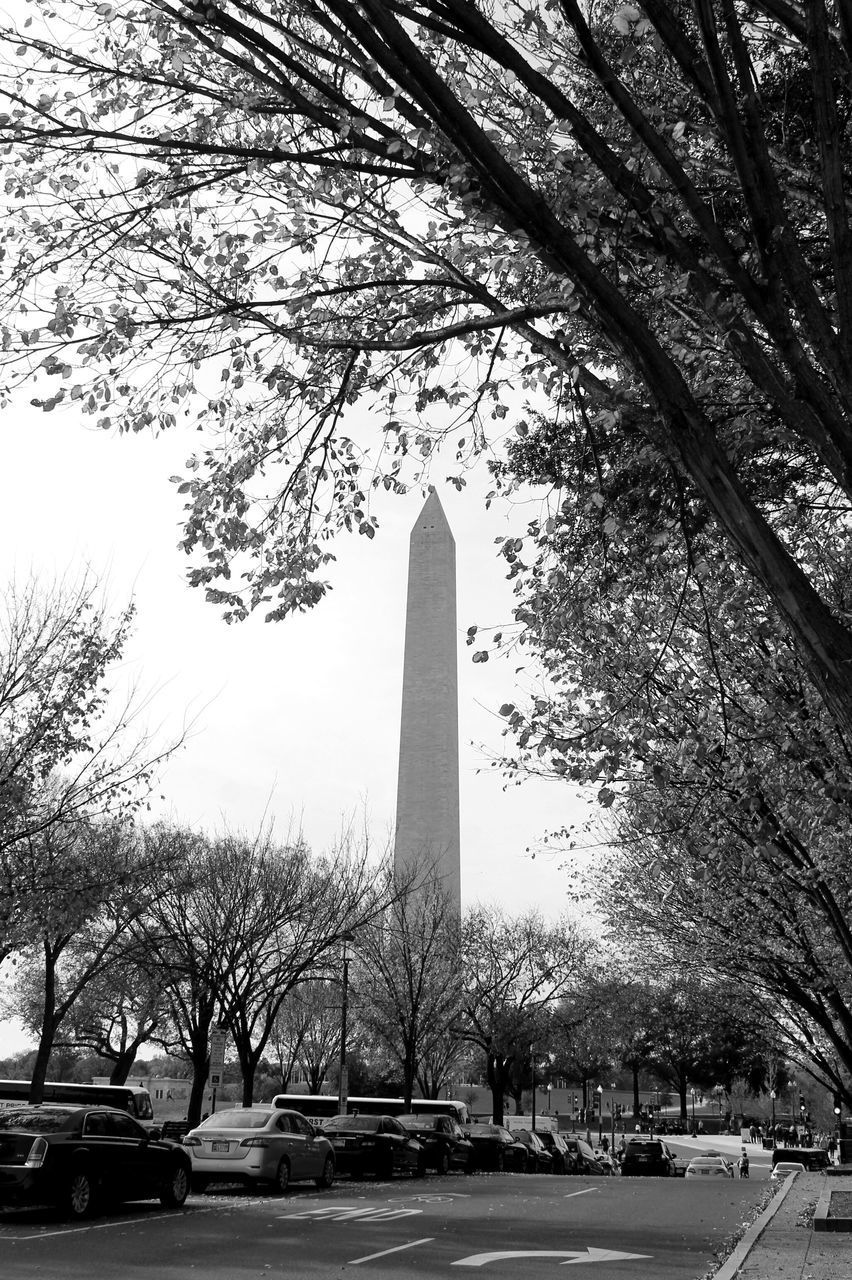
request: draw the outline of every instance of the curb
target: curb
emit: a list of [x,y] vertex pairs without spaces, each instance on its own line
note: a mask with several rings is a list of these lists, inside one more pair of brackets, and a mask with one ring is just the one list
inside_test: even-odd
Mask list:
[[766,1227],[781,1207],[796,1180],[797,1176],[785,1178],[784,1184],[775,1194],[767,1207],[747,1229],[728,1258],[712,1276],[712,1280],[734,1280],[752,1248]]
[[831,1188],[828,1184],[821,1194],[815,1211],[813,1229],[819,1232],[852,1232],[852,1217],[829,1217],[831,1194]]

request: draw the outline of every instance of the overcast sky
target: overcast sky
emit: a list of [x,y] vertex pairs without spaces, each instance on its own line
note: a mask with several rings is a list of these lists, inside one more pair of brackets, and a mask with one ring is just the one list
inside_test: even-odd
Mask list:
[[[139,614],[124,675],[152,693],[146,723],[164,739],[191,720],[189,740],[162,771],[155,810],[192,825],[256,830],[266,815],[282,835],[295,823],[315,850],[328,849],[347,817],[366,812],[375,842],[387,841],[394,819],[409,531],[424,501],[420,490],[404,498],[382,497],[378,511],[383,526],[373,541],[356,535],[340,541],[330,575],[334,590],[312,613],[269,625],[259,616],[231,627],[184,581],[187,559],[177,547],[182,500],[167,477],[179,473],[199,438],[189,435],[109,437],[67,412],[44,413],[27,405],[3,415],[0,481],[0,578],[78,573],[86,563],[104,580],[116,608],[133,595]],[[488,763],[503,745],[498,707],[516,696],[515,668],[525,657],[474,665],[463,637],[469,625],[499,625],[510,619],[512,596],[493,540],[524,528],[530,508],[484,510],[478,482],[461,494],[439,481],[447,469],[438,464],[432,473],[456,540],[458,580],[462,883],[463,907],[479,901],[499,902],[512,914],[534,906],[551,918],[566,908],[566,883],[555,858],[529,855],[545,832],[582,816],[583,807],[567,784],[535,780],[509,785]],[[13,1041],[0,1024],[0,1054]]]

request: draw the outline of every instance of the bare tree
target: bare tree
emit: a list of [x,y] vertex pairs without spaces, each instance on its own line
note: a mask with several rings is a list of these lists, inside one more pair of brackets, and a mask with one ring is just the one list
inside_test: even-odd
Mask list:
[[140,728],[133,737],[133,724],[140,707],[133,694],[111,702],[107,682],[124,649],[135,613],[132,604],[113,620],[100,600],[97,581],[86,575],[78,583],[44,587],[32,579],[21,590],[13,583],[5,593],[0,611],[0,958],[29,941],[43,919],[54,918],[65,901],[73,918],[85,896],[97,899],[104,886],[97,880],[99,863],[91,869],[79,861],[76,878],[69,878],[55,850],[78,841],[78,833],[104,817],[126,818],[137,810],[148,792],[153,773],[179,743],[156,750]]
[[589,945],[568,919],[549,926],[534,912],[520,918],[508,918],[499,909],[480,907],[469,915],[464,924],[463,953],[464,996],[459,1028],[463,1037],[481,1050],[485,1058],[487,1083],[491,1090],[494,1121],[502,1124],[504,1095],[508,1092],[513,1069],[520,1060],[526,1061],[542,1030],[542,1018],[578,981]]
[[462,984],[460,976],[460,924],[450,900],[433,877],[403,889],[384,915],[358,934],[358,950],[363,963],[364,980],[359,1012],[367,1032],[401,1069],[405,1108],[410,1111],[414,1086],[419,1071],[434,1070],[439,1060],[436,1050],[440,1044],[458,1046],[453,1031],[462,1003]]
[[[60,1028],[88,986],[104,977],[115,962],[116,954],[159,892],[158,883],[169,876],[169,866],[149,861],[133,827],[117,821],[96,823],[77,821],[72,824],[53,823],[33,841],[40,866],[47,862],[57,879],[66,881],[69,890],[58,899],[55,911],[45,910],[32,947],[23,953],[16,993],[16,1012],[37,1036],[38,1043],[31,1081],[30,1102],[41,1102],[50,1057]],[[92,893],[92,883],[99,885],[97,894]]]

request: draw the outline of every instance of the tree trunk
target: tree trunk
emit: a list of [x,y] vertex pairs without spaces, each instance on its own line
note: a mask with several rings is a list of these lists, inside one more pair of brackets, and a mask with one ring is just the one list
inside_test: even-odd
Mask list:
[[209,1058],[205,1036],[204,1051],[200,1048],[190,1056],[193,1073],[192,1082],[186,1117],[191,1127],[198,1125],[202,1117],[202,1110],[207,1083]]
[[680,1105],[680,1118],[681,1124],[685,1126],[687,1123],[687,1077],[685,1069],[681,1067],[678,1072],[678,1090]]
[[256,1068],[256,1064],[251,1057],[247,1062],[241,1063],[243,1079],[242,1096],[242,1105],[245,1107],[251,1107],[253,1100],[253,1096]]
[[639,1070],[638,1065],[632,1066],[633,1094],[633,1114],[634,1120],[638,1120],[640,1115]]
[[504,1072],[498,1069],[496,1058],[490,1052],[487,1056],[487,1080],[492,1096],[492,1117],[495,1124],[502,1125],[504,1121]]
[[45,1081],[55,1033],[55,1008],[56,1004],[55,959],[46,937],[43,941],[44,963],[44,995],[41,1028],[36,1056],[33,1066],[29,1096],[29,1103],[38,1104],[43,1101]]

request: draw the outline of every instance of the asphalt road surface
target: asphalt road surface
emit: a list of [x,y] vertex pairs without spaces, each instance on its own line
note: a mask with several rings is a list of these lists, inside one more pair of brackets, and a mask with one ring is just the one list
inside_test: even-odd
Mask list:
[[350,1272],[353,1280],[463,1280],[464,1276],[532,1280],[559,1276],[564,1265],[586,1267],[591,1280],[699,1280],[709,1269],[767,1190],[760,1182],[717,1180],[687,1183],[682,1179],[557,1177],[506,1174],[338,1183],[327,1192],[296,1186],[283,1198],[224,1188],[191,1198],[182,1212],[169,1212],[149,1203],[130,1205],[85,1224],[67,1224],[45,1209],[5,1210],[0,1214],[0,1272],[5,1280],[187,1280],[246,1280],[250,1277],[286,1276],[290,1280],[328,1280]]

